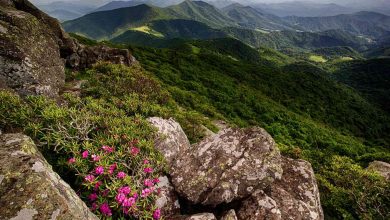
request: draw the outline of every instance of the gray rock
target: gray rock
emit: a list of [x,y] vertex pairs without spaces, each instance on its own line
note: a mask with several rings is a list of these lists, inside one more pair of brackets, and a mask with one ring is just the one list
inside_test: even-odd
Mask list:
[[0,0],[0,89],[10,89],[15,91],[22,96],[29,95],[44,95],[50,97],[57,97],[59,91],[63,86],[65,82],[65,62],[69,68],[82,69],[90,67],[97,62],[104,61],[119,64],[130,65],[136,62],[135,58],[125,49],[112,48],[101,45],[91,47],[82,45],[65,33],[57,20],[47,15],[26,0]]
[[179,154],[185,151],[190,148],[190,143],[186,135],[180,125],[180,124],[173,120],[172,118],[168,120],[156,117],[152,117],[147,119],[151,124],[158,129],[157,136],[155,142],[155,148],[161,152],[164,156],[169,165],[177,158]]
[[174,220],[217,220],[213,213],[200,213],[198,214],[196,214],[188,216],[182,215],[184,216],[176,216],[171,219]]
[[64,67],[64,63],[60,56],[60,49],[55,34],[51,29],[47,22],[27,11],[18,10],[11,5],[16,3],[16,7],[32,5],[28,2],[15,0],[4,3],[5,7],[0,7],[0,22],[1,26],[0,37],[0,80],[9,88],[17,92],[21,95],[43,95],[51,97],[56,97],[60,88],[64,85],[65,76]]
[[156,201],[156,207],[160,209],[162,214],[165,218],[180,214],[180,205],[178,199],[178,197],[175,192],[173,187],[170,183],[168,177],[164,176],[159,178],[160,182],[157,184],[157,188],[161,191],[160,192],[157,196]]
[[80,199],[67,183],[66,183],[54,172],[50,166],[39,152],[30,138],[22,134],[4,134],[0,136],[0,219],[24,220],[33,219],[92,219],[90,220],[98,219],[87,207]]
[[390,164],[380,161],[374,161],[370,163],[367,169],[373,171],[377,172],[378,173],[382,176],[387,180],[390,180]]
[[172,177],[172,182],[177,192],[185,198],[193,203],[198,203],[215,206],[222,203],[226,203],[249,196],[258,189],[262,189],[268,186],[276,179],[280,178],[282,173],[279,150],[278,150],[272,137],[262,128],[255,127],[246,129],[231,128],[220,131],[219,133],[202,141],[198,144],[193,145],[190,149],[180,155],[173,163],[170,173]]
[[129,66],[136,62],[136,59],[132,56],[128,50],[124,49],[111,48],[106,46],[90,46],[90,47],[82,45],[74,41],[74,46],[72,46],[71,51],[72,51],[69,55],[65,57],[67,66],[74,69],[83,69],[91,67],[95,63],[103,61],[104,62],[108,62],[117,64],[121,64]]
[[232,209],[230,210],[223,215],[220,220],[237,220],[237,218],[236,213],[234,209]]
[[274,220],[295,219],[320,220],[324,219],[322,208],[320,202],[319,192],[314,173],[311,166],[308,162],[301,160],[295,160],[287,158],[283,158],[283,175],[280,180],[276,180],[268,189],[256,191],[251,197],[243,202],[242,207],[237,211],[238,219],[247,220],[255,220],[276,219]]

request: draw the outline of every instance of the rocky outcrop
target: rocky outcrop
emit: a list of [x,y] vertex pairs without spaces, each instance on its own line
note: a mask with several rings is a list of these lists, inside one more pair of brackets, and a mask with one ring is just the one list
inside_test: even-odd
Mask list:
[[79,44],[75,41],[73,46],[69,54],[65,56],[67,66],[74,69],[82,69],[91,67],[94,64],[100,61],[110,62],[117,64],[121,64],[129,66],[135,62],[136,62],[135,58],[131,55],[129,51],[125,49],[121,49],[111,48],[103,45],[97,46],[91,46],[89,47]]
[[0,89],[12,89],[22,96],[29,95],[44,95],[50,97],[56,97],[65,80],[65,62],[69,68],[80,69],[87,68],[100,61],[105,61],[119,64],[130,65],[136,61],[128,50],[112,48],[103,45],[90,47],[82,45],[63,31],[58,21],[42,12],[26,0],[0,0]]
[[160,192],[159,193],[156,200],[156,207],[160,209],[161,211],[162,216],[166,218],[176,215],[180,213],[180,205],[178,199],[178,197],[173,187],[170,183],[168,177],[164,176],[159,178],[159,182],[156,187],[158,188]]
[[170,164],[178,157],[181,152],[184,152],[190,148],[190,143],[186,135],[180,125],[180,124],[173,120],[172,118],[168,120],[156,117],[152,117],[147,119],[152,125],[158,129],[157,135],[155,141],[155,148],[161,152],[164,156],[168,164]]
[[29,2],[13,0],[14,1],[2,1],[0,7],[0,82],[7,87],[16,91],[22,95],[33,95],[40,94],[52,97],[56,96],[61,86],[63,86],[65,78],[64,69],[64,63],[60,56],[60,49],[56,35],[51,29],[50,25],[41,17],[37,17],[26,9],[35,8]]
[[[179,125],[171,119],[167,120],[156,118],[148,120],[159,129],[158,136],[166,138],[158,141],[158,149],[175,153],[165,153],[172,163],[170,174],[175,191],[181,195],[191,206],[206,205],[201,207],[218,207],[219,218],[223,220],[298,219],[322,220],[324,218],[317,185],[313,169],[309,163],[305,161],[286,158],[281,156],[271,136],[263,129],[257,127],[244,129],[234,128],[227,128],[214,135],[207,138],[199,143],[189,147],[186,138]],[[176,216],[176,219],[186,219],[190,216]],[[234,209],[223,210],[226,204]]]
[[243,202],[242,206],[238,212],[238,218],[241,219],[252,220],[275,219],[295,219],[320,220],[324,218],[320,202],[319,192],[314,173],[311,166],[308,162],[301,160],[295,160],[287,158],[283,158],[283,175],[281,179],[277,180],[267,189],[256,191],[250,198]]
[[249,196],[258,189],[264,189],[275,180],[280,178],[282,173],[279,150],[276,148],[275,143],[271,136],[263,129],[255,127],[246,129],[235,129],[231,128],[223,130],[217,134],[204,140],[198,144],[194,145],[179,156],[173,163],[170,173],[172,177],[172,182],[177,192],[186,199],[195,204],[199,204],[215,206],[222,203],[226,203]]
[[373,171],[377,172],[379,174],[385,178],[386,180],[390,180],[390,164],[380,161],[374,161],[370,163],[367,169]]
[[98,219],[95,215],[91,213],[87,207],[80,199],[74,191],[57,175],[39,152],[30,138],[21,134],[5,134],[0,136],[0,219],[24,220],[33,219],[78,219],[82,220],[87,219]]

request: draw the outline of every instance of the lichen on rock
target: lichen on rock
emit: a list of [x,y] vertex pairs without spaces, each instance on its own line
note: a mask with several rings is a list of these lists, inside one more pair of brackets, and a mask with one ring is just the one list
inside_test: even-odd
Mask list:
[[314,173],[311,166],[308,162],[301,160],[296,160],[283,157],[282,161],[283,167],[283,174],[282,178],[277,180],[266,189],[257,191],[249,198],[243,202],[242,206],[238,211],[238,219],[256,220],[275,219],[295,219],[320,220],[324,219],[323,213],[320,201],[319,192]]
[[98,219],[86,206],[68,184],[63,181],[54,171],[39,152],[31,139],[23,134],[4,134],[0,136],[0,176],[2,177],[0,183],[0,219],[12,219],[16,220],[37,219]]
[[263,129],[255,127],[246,129],[230,128],[221,131],[217,134],[204,140],[199,143],[194,145],[175,160],[171,169],[172,182],[179,194],[194,204],[199,203],[205,205],[210,205],[215,206],[222,203],[226,203],[249,196],[256,190],[265,188],[281,176],[282,172],[280,160],[280,154],[271,136]]

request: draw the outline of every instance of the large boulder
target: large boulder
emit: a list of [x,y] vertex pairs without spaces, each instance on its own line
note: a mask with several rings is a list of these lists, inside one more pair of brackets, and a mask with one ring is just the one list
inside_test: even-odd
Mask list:
[[372,171],[376,172],[385,178],[386,180],[390,180],[390,164],[385,162],[379,161],[374,161],[370,163],[367,169]]
[[0,136],[0,219],[24,220],[41,219],[77,219],[81,220],[88,219],[98,219],[87,207],[80,199],[67,183],[66,183],[54,172],[50,166],[39,152],[30,138],[21,134],[4,134]]
[[57,96],[59,89],[63,86],[65,78],[64,67],[64,63],[60,56],[60,49],[55,32],[51,28],[50,20],[46,20],[32,9],[36,8],[27,1],[17,0],[0,2],[0,84],[16,91],[22,95],[33,95],[40,94],[52,97]]
[[169,119],[165,119],[156,117],[152,117],[147,119],[151,124],[153,126],[157,128],[158,130],[155,142],[155,148],[161,152],[164,156],[169,165],[183,152],[184,152],[190,148],[190,143],[186,135],[180,125],[180,124],[175,121],[171,118]]
[[182,196],[189,201],[195,204],[199,203],[205,205],[215,206],[222,203],[226,203],[249,196],[258,189],[263,189],[270,185],[275,179],[279,179],[282,173],[281,162],[281,157],[279,152],[272,137],[262,128],[255,127],[245,129],[231,128],[220,131],[219,133],[204,140],[188,149],[175,160],[171,168],[170,173],[175,190]]
[[302,160],[295,160],[287,158],[283,158],[283,175],[281,179],[275,181],[269,188],[255,192],[250,198],[244,201],[238,212],[238,219],[246,220],[285,219],[295,219],[320,220],[324,219],[322,208],[320,202],[320,198],[315,176],[310,163]]

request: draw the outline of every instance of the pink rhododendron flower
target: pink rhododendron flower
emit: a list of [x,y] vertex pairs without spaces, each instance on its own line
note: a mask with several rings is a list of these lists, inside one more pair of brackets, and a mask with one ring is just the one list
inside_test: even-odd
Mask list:
[[94,189],[96,192],[102,184],[102,183],[103,182],[99,181],[95,184]]
[[134,202],[135,204],[135,199],[132,197],[128,198],[127,198],[123,201],[122,206],[125,207],[129,207],[133,206]]
[[132,197],[136,200],[138,197],[138,193],[134,193]]
[[97,209],[97,205],[94,201],[91,206],[91,210],[93,211]]
[[113,164],[109,166],[109,174],[112,175],[117,167],[117,164]]
[[117,177],[117,178],[121,179],[124,179],[126,177],[126,173],[125,173],[121,171],[122,172],[118,172]]
[[118,204],[122,204],[125,199],[126,199],[126,195],[123,193],[118,193],[115,198]]
[[154,178],[153,180],[153,184],[154,183],[156,184],[160,182],[159,178]]
[[148,187],[150,187],[154,185],[153,181],[149,179],[145,179],[144,181],[144,185]]
[[135,147],[132,147],[131,149],[131,153],[134,157],[135,156],[140,152],[139,148]]
[[142,162],[145,164],[149,164],[149,160],[146,159]]
[[99,166],[95,169],[95,173],[98,175],[100,175],[104,173],[104,168],[101,166]]
[[100,160],[100,156],[94,154],[94,155],[91,156],[94,162],[99,161]]
[[126,194],[124,195],[128,195],[131,191],[131,188],[127,186],[126,186],[119,188],[118,192],[121,193]]
[[91,174],[90,174],[86,176],[85,179],[85,180],[89,182],[93,182],[95,180],[95,176]]
[[98,197],[96,193],[93,193],[88,196],[88,197],[90,201],[95,201]]
[[86,149],[83,153],[82,151],[82,158],[86,159],[87,158],[88,158],[89,153]]
[[107,196],[110,191],[111,190],[107,189],[103,191],[102,194],[103,197]]
[[156,209],[153,214],[153,218],[156,220],[160,219],[161,215],[161,213],[160,209]]
[[144,198],[148,196],[153,192],[153,188],[145,188],[147,189],[143,189],[141,193],[141,197]]
[[77,162],[75,161],[77,160],[73,157],[69,159],[68,162],[70,164]]
[[111,216],[112,214],[112,212],[107,202],[103,203],[100,207],[100,211],[103,215],[107,216]]
[[112,153],[114,151],[114,147],[104,146],[101,148],[107,153]]
[[153,168],[149,167],[148,167],[144,169],[144,172],[147,173],[152,173],[153,172]]

